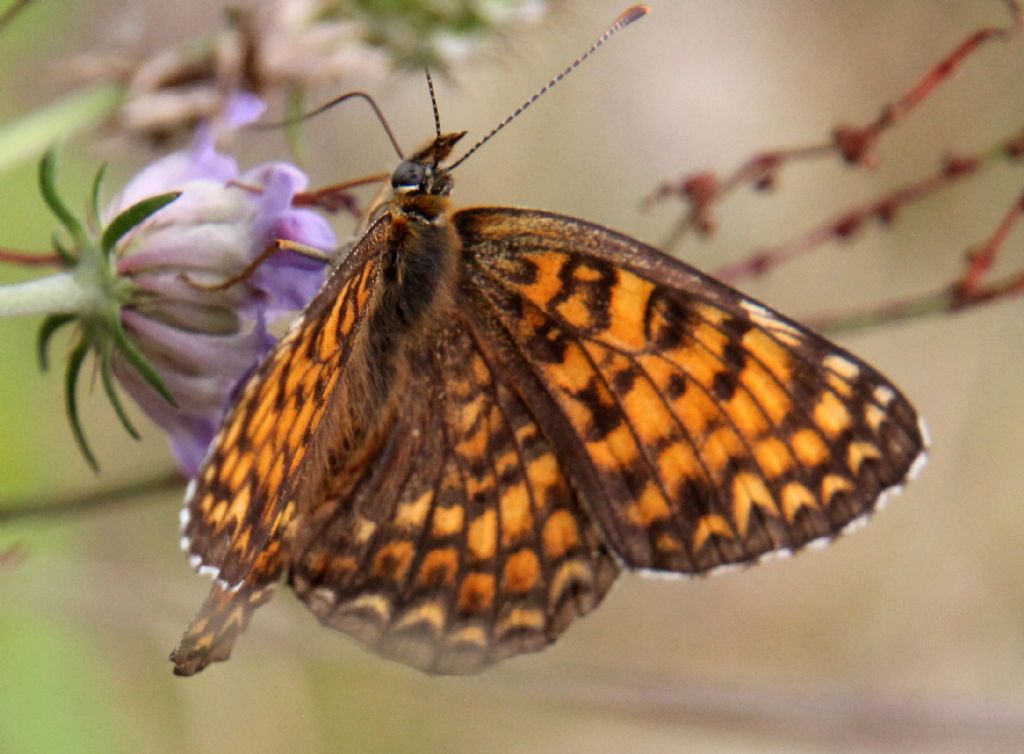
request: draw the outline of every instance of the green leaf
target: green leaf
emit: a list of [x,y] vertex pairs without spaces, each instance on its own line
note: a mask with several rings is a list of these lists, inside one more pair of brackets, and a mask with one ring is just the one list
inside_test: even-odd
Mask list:
[[108,163],[103,163],[97,172],[94,178],[90,195],[90,205],[91,219],[95,228],[101,228],[101,217],[102,187],[108,168]]
[[294,86],[289,91],[287,97],[285,125],[285,136],[290,151],[296,163],[301,164],[305,162],[308,155],[307,145],[302,121],[302,117],[305,111],[306,93],[302,86]]
[[76,258],[72,252],[64,246],[57,233],[54,233],[52,240],[52,244],[55,252],[67,266],[74,266],[77,261]]
[[165,386],[154,369],[131,341],[120,322],[116,320],[113,325],[113,331],[114,341],[127,360],[143,377],[170,405],[177,408],[177,404],[173,396]]
[[77,246],[82,247],[86,244],[86,235],[80,222],[68,208],[58,194],[56,187],[56,168],[57,160],[55,150],[51,148],[44,155],[39,166],[39,180],[40,190],[46,203],[70,235]]
[[65,379],[65,401],[67,414],[74,437],[87,463],[94,471],[99,472],[99,467],[93,454],[85,438],[78,414],[76,395],[76,384],[83,363],[89,349],[89,343],[83,339],[72,352],[68,361]]
[[112,373],[111,352],[108,346],[101,360],[101,373],[103,385],[108,398],[124,428],[133,439],[140,440],[140,435],[129,420],[126,412],[115,387]]
[[103,232],[101,240],[101,248],[105,254],[109,255],[118,241],[132,229],[166,206],[180,198],[181,192],[170,192],[164,194],[144,199],[134,204],[115,217]]
[[[57,140],[66,140],[91,131],[101,123],[113,117],[119,109],[128,87],[125,83],[103,83],[91,87],[78,85],[71,94],[51,102],[25,115],[11,120],[8,116],[0,127],[0,171],[7,170],[24,162],[35,159]],[[9,2],[2,4],[10,8],[14,3]],[[9,35],[4,35],[3,40],[10,42]],[[58,7],[57,3],[49,3],[50,7]]]
[[48,371],[48,345],[51,338],[61,327],[72,322],[76,319],[75,315],[69,314],[53,314],[46,317],[40,327],[37,337],[37,356],[41,371]]

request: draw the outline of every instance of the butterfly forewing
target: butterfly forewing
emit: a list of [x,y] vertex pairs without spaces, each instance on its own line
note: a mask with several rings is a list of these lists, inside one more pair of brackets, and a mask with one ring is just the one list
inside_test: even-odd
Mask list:
[[592,609],[611,585],[618,570],[589,517],[581,509],[561,467],[556,451],[515,389],[494,368],[494,359],[472,335],[474,325],[452,311],[445,326],[424,337],[409,362],[415,366],[400,413],[386,427],[355,472],[330,478],[297,535],[291,572],[292,587],[324,623],[349,633],[378,652],[431,672],[468,672],[512,654],[537,650],[554,640],[576,616]]
[[352,350],[379,273],[379,264],[365,253],[373,246],[365,241],[329,279],[314,305],[277,345],[245,386],[222,426],[186,497],[182,531],[195,565],[216,569],[221,580],[231,586],[243,577],[269,537],[286,522],[280,514],[286,506],[297,475]]
[[560,457],[614,550],[631,567],[699,573],[724,565],[747,562],[771,551],[790,550],[835,534],[871,511],[888,488],[901,484],[923,449],[915,412],[897,390],[879,374],[843,350],[730,289],[636,241],[582,221],[541,212],[484,207],[457,213],[454,218],[464,247],[466,285],[476,288],[480,319],[499,321],[524,365],[538,377],[544,393],[558,405],[561,415],[546,420],[552,429],[561,421],[569,426],[577,448],[559,447]]

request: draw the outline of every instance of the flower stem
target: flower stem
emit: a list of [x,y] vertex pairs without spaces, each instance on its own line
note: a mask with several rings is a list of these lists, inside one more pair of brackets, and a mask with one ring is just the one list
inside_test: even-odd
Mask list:
[[25,282],[0,286],[0,317],[24,315],[67,313],[77,313],[86,308],[92,297],[75,279],[72,273],[67,272]]
[[55,142],[84,131],[101,122],[112,114],[120,103],[123,95],[123,88],[119,85],[104,84],[90,89],[79,91],[13,122],[0,126],[0,172],[18,163],[35,158]]
[[114,486],[82,493],[74,493],[61,498],[48,496],[35,500],[21,501],[17,503],[7,500],[0,500],[0,523],[8,523],[20,519],[43,518],[72,513],[82,513],[117,503],[133,500],[138,500],[151,495],[181,489],[184,480],[178,471],[168,470],[138,480],[120,483]]

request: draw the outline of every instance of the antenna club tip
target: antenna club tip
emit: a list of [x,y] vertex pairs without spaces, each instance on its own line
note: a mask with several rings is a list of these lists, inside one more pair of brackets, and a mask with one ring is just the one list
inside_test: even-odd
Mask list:
[[637,20],[650,13],[652,10],[647,4],[638,4],[630,7],[623,12],[616,21],[616,25],[625,26]]

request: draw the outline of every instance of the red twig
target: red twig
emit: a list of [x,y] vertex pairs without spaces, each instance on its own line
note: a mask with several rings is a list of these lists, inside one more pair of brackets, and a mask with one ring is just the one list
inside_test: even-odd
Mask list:
[[6,263],[31,267],[48,267],[52,266],[56,267],[63,266],[63,262],[57,254],[43,254],[20,252],[9,250],[0,249],[0,263]]
[[1022,193],[987,241],[979,247],[968,252],[968,266],[963,278],[952,285],[950,289],[955,307],[959,308],[1019,292],[1024,280],[1024,273],[1017,275],[998,284],[985,286],[982,281],[994,263],[1000,249],[1004,248],[1014,228],[1024,215],[1024,193]]
[[715,224],[711,209],[728,195],[744,185],[752,185],[761,190],[772,189],[782,166],[795,161],[821,158],[835,153],[851,166],[873,166],[876,161],[875,150],[882,134],[903,119],[960,69],[968,57],[988,41],[1013,39],[1024,31],[1024,12],[1019,0],[1005,0],[1012,18],[1010,25],[1002,27],[988,27],[975,31],[931,68],[899,99],[886,105],[875,119],[862,126],[839,126],[834,129],[828,142],[801,147],[772,150],[759,153],[745,161],[723,180],[713,171],[702,171],[690,174],[677,181],[664,183],[642,203],[646,207],[671,197],[680,197],[687,206],[687,212],[664,241],[664,248],[671,248],[691,230],[703,235],[713,232]]
[[961,297],[955,283],[938,290],[887,303],[857,312],[814,316],[803,318],[804,322],[814,329],[834,335],[939,314],[959,313],[974,307],[1024,294],[1024,269],[997,281],[980,287],[968,298]]
[[850,240],[869,220],[875,220],[886,227],[892,223],[900,209],[959,180],[975,173],[989,162],[984,156],[957,157],[951,156],[946,158],[940,170],[933,175],[902,187],[878,199],[848,209],[790,242],[758,250],[743,260],[716,270],[712,274],[726,282],[734,282],[742,278],[765,273],[784,263],[807,253],[832,240]]
[[1009,298],[1024,293],[1024,269],[997,282],[981,286],[968,297],[962,298],[958,291],[954,290],[954,304],[950,311],[961,311],[967,308],[999,299]]
[[833,333],[877,326],[883,324],[942,313],[960,312],[979,305],[1024,294],[1024,268],[991,283],[983,281],[1015,228],[1024,218],[1024,191],[1007,212],[997,228],[983,244],[968,253],[967,269],[961,278],[939,290],[888,303],[854,313],[805,318],[806,322],[816,328]]
[[[953,287],[953,293],[958,300],[966,304],[977,300],[986,290],[982,285],[982,279],[993,266],[1001,249],[1005,247],[1006,240],[1024,213],[1024,193],[1022,193],[995,231],[982,246],[969,250],[967,256],[967,269],[964,275]],[[991,300],[990,296],[983,300]]]
[[673,196],[681,196],[688,205],[688,212],[663,245],[666,249],[672,246],[689,230],[694,229],[702,235],[709,235],[716,228],[711,209],[732,193],[745,185],[753,184],[758,190],[769,190],[775,187],[777,171],[783,164],[800,160],[816,159],[833,152],[833,144],[826,143],[809,146],[761,152],[749,158],[723,180],[714,171],[705,171],[691,174],[676,182],[664,183],[656,189],[655,193],[643,200],[642,208],[646,209],[658,202]]
[[24,549],[19,545],[14,545],[0,551],[0,568],[12,566],[16,565],[24,561],[26,556]]
[[885,106],[875,120],[863,127],[840,126],[833,131],[833,143],[848,164],[873,165],[875,161],[874,150],[880,135],[906,116],[929,96],[937,87],[956,73],[970,55],[987,42],[993,40],[1009,41],[1024,31],[1024,13],[1018,0],[1006,0],[1012,19],[1010,25],[1003,27],[988,27],[977,30],[935,65],[900,99]]

